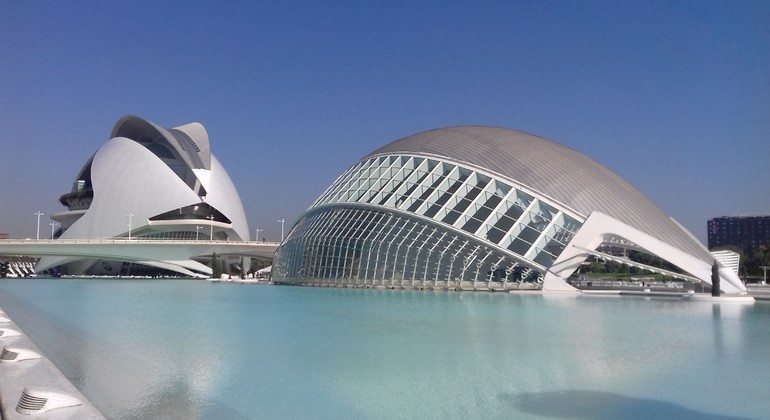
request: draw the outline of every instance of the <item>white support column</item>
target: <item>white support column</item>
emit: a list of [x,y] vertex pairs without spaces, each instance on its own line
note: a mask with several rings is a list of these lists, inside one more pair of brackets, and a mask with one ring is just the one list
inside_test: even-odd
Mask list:
[[[543,291],[566,291],[575,289],[566,283],[566,279],[572,274],[589,255],[586,250],[593,250],[603,243],[606,237],[613,236],[620,237],[633,243],[650,253],[673,264],[693,276],[710,285],[711,281],[711,268],[714,261],[704,261],[676,248],[607,215],[599,212],[593,212],[586,220],[583,225],[547,272],[544,278]],[[747,294],[746,288],[735,273],[720,266],[719,271],[722,291],[728,293]]]

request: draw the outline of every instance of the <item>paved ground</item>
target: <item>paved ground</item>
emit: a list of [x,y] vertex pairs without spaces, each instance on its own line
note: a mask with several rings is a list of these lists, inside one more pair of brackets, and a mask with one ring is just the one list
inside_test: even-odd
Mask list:
[[761,286],[757,285],[747,285],[748,290],[750,295],[752,295],[755,299],[760,300],[770,300],[770,285]]
[[[607,286],[608,282],[594,281],[591,286],[585,286],[578,287],[582,290],[591,291],[606,291],[641,292],[646,288],[635,286]],[[757,300],[764,301],[770,301],[770,285],[761,286],[755,284],[747,285],[748,293]],[[671,294],[671,295],[687,293],[687,289],[683,288],[678,288],[654,287],[645,287],[653,293],[657,293],[663,295]],[[695,291],[700,294],[701,290],[696,287]]]

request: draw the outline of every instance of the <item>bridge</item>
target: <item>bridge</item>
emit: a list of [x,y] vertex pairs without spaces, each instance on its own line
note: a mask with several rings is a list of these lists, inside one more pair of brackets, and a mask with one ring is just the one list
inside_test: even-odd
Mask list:
[[[125,238],[121,239],[68,239],[46,240],[0,240],[0,256],[63,257],[89,258],[132,262],[170,269],[194,276],[198,272],[211,273],[211,268],[191,258],[212,256],[213,252],[221,256],[234,256],[257,257],[272,259],[274,254],[280,243],[276,242],[241,241],[181,240],[149,240]],[[38,272],[52,267],[38,267]]]

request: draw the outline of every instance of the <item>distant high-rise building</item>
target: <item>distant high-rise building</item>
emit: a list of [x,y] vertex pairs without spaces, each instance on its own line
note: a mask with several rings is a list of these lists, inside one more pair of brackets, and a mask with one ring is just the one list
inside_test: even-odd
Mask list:
[[719,217],[709,220],[707,225],[708,231],[708,245],[709,249],[725,246],[734,246],[740,249],[743,253],[749,252],[761,245],[770,244],[770,216],[739,216],[737,217]]

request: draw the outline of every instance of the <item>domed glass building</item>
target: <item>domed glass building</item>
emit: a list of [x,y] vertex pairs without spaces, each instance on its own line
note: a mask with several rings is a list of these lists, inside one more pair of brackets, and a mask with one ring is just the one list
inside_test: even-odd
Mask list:
[[[714,257],[693,235],[655,206],[647,197],[615,173],[585,155],[550,140],[508,129],[478,126],[461,126],[428,131],[400,139],[372,152],[346,170],[297,220],[275,257],[272,280],[279,283],[339,286],[374,286],[488,290],[539,289],[546,291],[575,290],[566,280],[591,256],[661,273],[689,282],[711,284]],[[673,271],[645,265],[603,250],[609,246],[652,254],[676,267]],[[721,289],[730,293],[745,293],[745,288],[733,271],[719,267]]]
[[[196,123],[165,129],[139,117],[125,116],[116,123],[109,140],[88,159],[74,181],[71,191],[61,196],[59,200],[67,209],[51,216],[61,226],[54,236],[61,239],[102,239],[123,238],[127,239],[216,240],[240,241],[249,239],[249,230],[240,197],[225,169],[211,152],[208,134],[203,125]],[[197,260],[159,255],[152,261],[111,261],[72,257],[43,257],[36,266],[37,273],[49,270],[65,274],[113,275],[174,273],[189,276],[211,274],[211,268]]]

